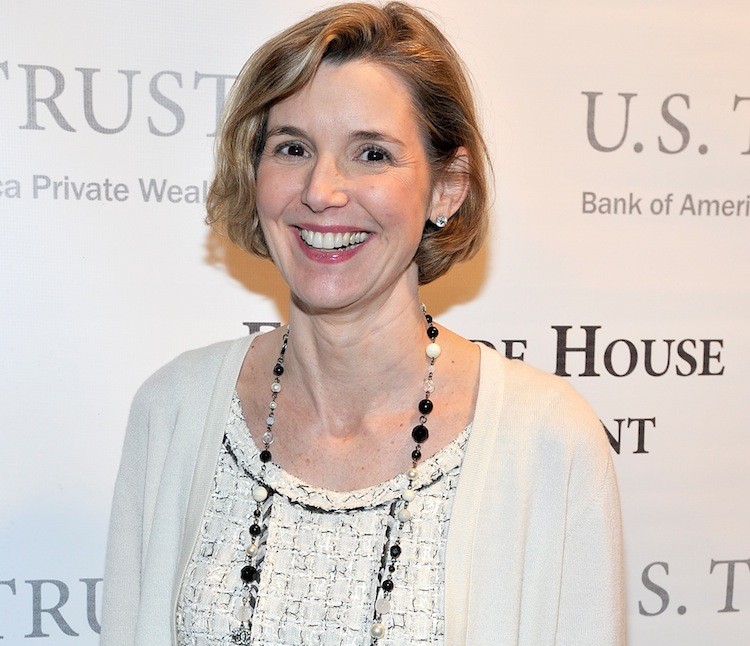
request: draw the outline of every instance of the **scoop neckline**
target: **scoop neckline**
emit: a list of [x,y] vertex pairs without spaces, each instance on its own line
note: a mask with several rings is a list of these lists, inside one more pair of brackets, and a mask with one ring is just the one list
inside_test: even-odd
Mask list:
[[[267,464],[263,484],[292,502],[323,511],[344,511],[371,508],[389,503],[399,498],[409,482],[405,473],[400,473],[384,481],[359,489],[344,491],[329,489],[309,484],[271,461]],[[260,482],[260,451],[248,428],[236,388],[232,396],[226,438],[230,445],[230,450],[240,468],[255,481]],[[418,490],[430,486],[454,469],[460,467],[473,424],[473,419],[457,436],[432,456],[419,465],[416,479],[412,481],[412,488]]]

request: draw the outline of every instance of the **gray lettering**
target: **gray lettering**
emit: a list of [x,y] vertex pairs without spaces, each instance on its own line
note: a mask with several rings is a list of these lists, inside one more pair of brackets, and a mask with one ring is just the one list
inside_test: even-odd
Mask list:
[[171,136],[176,134],[181,131],[185,123],[185,115],[184,111],[179,104],[165,96],[159,89],[158,84],[160,78],[166,75],[171,76],[177,80],[178,87],[182,89],[182,77],[180,73],[173,71],[162,71],[155,75],[151,80],[149,86],[150,94],[155,101],[172,113],[175,119],[175,127],[170,131],[161,131],[155,126],[151,117],[148,118],[149,129],[152,134],[159,136]]
[[[64,582],[57,580],[28,580],[25,582],[32,586],[33,612],[33,629],[31,633],[25,636],[26,638],[39,637],[46,637],[50,636],[42,631],[42,613],[48,613],[54,620],[61,631],[65,634],[71,636],[79,636],[65,620],[61,614],[60,609],[69,600],[69,590],[67,586]],[[49,608],[42,608],[42,586],[45,584],[51,584],[57,587],[59,595],[58,602],[53,606]]]
[[97,132],[104,134],[115,134],[124,130],[127,126],[130,120],[132,112],[132,95],[133,77],[141,72],[136,70],[118,70],[118,73],[125,75],[127,82],[127,111],[126,116],[123,122],[120,126],[109,128],[102,126],[95,117],[93,107],[93,75],[102,70],[94,68],[74,68],[83,74],[84,100],[84,112],[86,120],[90,127]]
[[[59,127],[67,131],[75,132],[74,128],[68,123],[54,101],[64,91],[65,83],[63,74],[55,67],[40,65],[18,65],[27,72],[27,123],[19,129],[46,130],[38,123],[37,102],[45,105]],[[47,97],[37,97],[37,73],[40,69],[50,73],[54,81],[54,91]]]
[[659,597],[661,601],[661,607],[654,612],[647,611],[640,600],[638,604],[640,615],[652,617],[662,614],[667,608],[669,604],[669,595],[667,590],[652,581],[650,577],[650,570],[657,565],[663,568],[667,575],[669,572],[669,565],[665,562],[655,562],[646,566],[643,571],[641,580],[645,588]]
[[588,107],[587,110],[587,135],[590,145],[596,150],[602,152],[612,152],[620,148],[626,139],[628,130],[630,102],[633,97],[638,95],[634,93],[619,93],[618,95],[624,98],[625,104],[624,125],[622,135],[618,143],[612,146],[606,146],[600,143],[595,133],[596,105],[597,98],[603,92],[582,92],[587,98]]
[[727,571],[727,582],[724,608],[718,611],[719,613],[734,612],[739,612],[739,609],[733,607],[733,601],[735,578],[735,566],[740,563],[745,563],[750,571],[750,559],[744,560],[716,560],[712,559],[709,573],[712,574],[716,565],[721,565],[726,564],[728,568]]
[[100,634],[101,630],[101,626],[96,616],[96,586],[104,580],[100,578],[95,579],[79,579],[86,585],[87,599],[87,617],[88,623],[93,632]]
[[[733,111],[735,111],[736,113],[737,107],[741,102],[750,100],[750,97],[742,97],[738,95],[735,95],[734,100]],[[750,155],[750,148],[747,148],[749,149],[745,151],[740,154],[746,155]]]
[[[4,581],[0,581],[0,586],[5,586],[9,587],[11,591],[14,596],[16,595],[16,588],[15,579],[11,579],[11,580]],[[5,638],[1,635],[0,634],[0,639],[4,639]]]
[[685,104],[689,109],[689,96],[684,94],[674,94],[669,96],[663,101],[661,113],[666,122],[681,134],[682,138],[682,143],[678,148],[673,150],[666,148],[663,143],[661,136],[658,137],[659,151],[671,154],[675,154],[684,150],[687,146],[690,140],[690,133],[685,124],[672,115],[668,108],[671,100],[678,97],[684,100]]
[[215,127],[212,133],[207,134],[208,137],[215,137],[218,129],[226,97],[226,81],[229,79],[234,79],[235,75],[219,74],[203,74],[196,71],[194,79],[194,89],[196,89],[202,79],[207,78],[216,79],[216,100],[215,123]]

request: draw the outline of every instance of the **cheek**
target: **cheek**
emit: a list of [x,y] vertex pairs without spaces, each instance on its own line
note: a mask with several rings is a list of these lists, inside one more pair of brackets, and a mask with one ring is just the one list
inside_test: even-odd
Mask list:
[[284,204],[288,202],[291,193],[293,184],[285,174],[279,172],[271,166],[265,166],[261,164],[258,169],[256,177],[256,205],[261,220],[278,215]]

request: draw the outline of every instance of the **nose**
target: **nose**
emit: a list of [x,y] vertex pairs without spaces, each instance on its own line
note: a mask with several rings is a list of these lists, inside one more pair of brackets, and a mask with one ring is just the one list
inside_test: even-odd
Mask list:
[[348,201],[347,184],[346,178],[340,171],[334,159],[321,156],[317,158],[308,175],[301,198],[303,203],[309,207],[313,212],[321,212],[330,207],[340,207],[346,205]]

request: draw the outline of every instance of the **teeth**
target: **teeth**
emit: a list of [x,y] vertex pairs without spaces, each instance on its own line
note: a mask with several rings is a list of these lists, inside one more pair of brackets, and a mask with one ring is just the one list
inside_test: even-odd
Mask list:
[[368,232],[356,232],[336,233],[328,232],[324,234],[320,232],[308,230],[300,229],[300,237],[305,243],[314,248],[327,250],[340,249],[359,244],[365,241],[368,236]]

